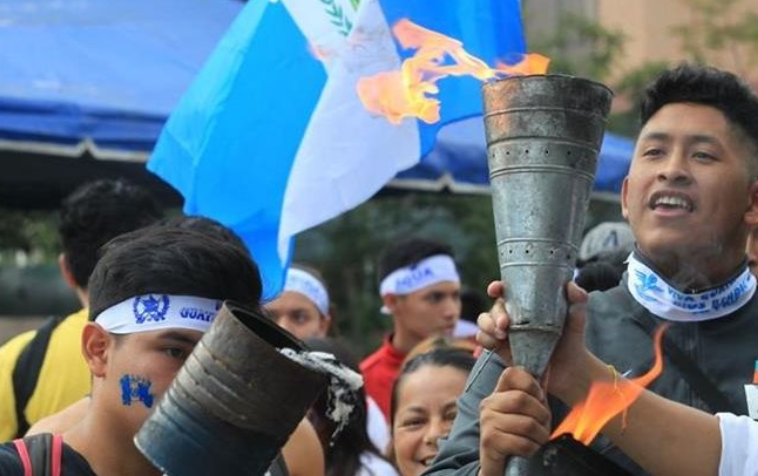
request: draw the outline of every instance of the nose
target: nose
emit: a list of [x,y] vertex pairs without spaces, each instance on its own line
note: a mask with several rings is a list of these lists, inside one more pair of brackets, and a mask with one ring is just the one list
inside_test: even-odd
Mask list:
[[459,296],[450,296],[444,300],[444,313],[445,317],[452,320],[457,318],[460,316],[461,308],[461,302]]
[[439,439],[448,436],[451,424],[440,418],[435,418],[430,422],[424,435],[424,444],[437,448],[438,446]]
[[675,184],[689,184],[692,179],[688,160],[684,153],[676,151],[674,151],[661,166],[658,172],[658,180]]

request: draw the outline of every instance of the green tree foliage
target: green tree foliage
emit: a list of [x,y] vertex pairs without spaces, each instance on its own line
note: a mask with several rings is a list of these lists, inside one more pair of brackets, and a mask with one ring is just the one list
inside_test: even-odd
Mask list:
[[617,96],[622,96],[630,99],[632,103],[632,107],[624,111],[612,113],[609,118],[608,128],[613,131],[628,137],[635,137],[639,132],[639,108],[637,102],[646,86],[664,70],[670,66],[665,62],[650,61],[632,69],[625,74],[614,86],[614,90]]
[[38,211],[34,212],[4,209],[0,209],[0,264],[7,263],[15,252],[22,251],[35,257],[38,262],[54,262],[59,250],[59,243],[56,229],[57,225],[55,213]]
[[[709,64],[717,63],[729,67],[742,77],[749,77],[748,72],[758,64],[758,12],[748,7],[748,0],[679,0],[688,6],[691,14],[672,29],[673,33],[680,39],[684,57],[677,59]],[[609,129],[628,136],[635,136],[639,131],[639,109],[635,99],[639,98],[646,85],[671,64],[664,61],[650,61],[623,73],[614,86],[616,94],[633,100],[633,106],[626,111],[612,114],[609,123]]]
[[600,81],[605,80],[612,71],[617,60],[623,53],[626,38],[620,30],[609,29],[590,19],[572,12],[564,12],[561,16],[556,29],[549,37],[530,39],[530,50],[546,55],[551,58],[550,72],[555,73],[562,73],[576,75]]
[[[564,12],[560,17],[557,28],[548,37],[529,39],[530,49],[551,57],[550,72],[575,75],[603,82],[613,75],[618,75],[618,59],[623,57],[625,45],[628,38],[619,30],[607,28],[595,21],[572,12]],[[637,97],[638,91],[661,69],[659,64],[647,64],[630,72],[621,79],[621,89],[617,85],[614,89],[617,96]],[[626,136],[635,136],[638,131],[636,107],[629,110],[611,114],[608,129]]]
[[731,62],[731,67],[740,75],[745,76],[751,68],[755,67],[758,61],[758,11],[748,8],[748,0],[680,0],[690,8],[692,14],[689,20],[673,28],[673,33],[680,38],[683,49],[690,60],[707,63],[720,58],[722,65],[725,58]]

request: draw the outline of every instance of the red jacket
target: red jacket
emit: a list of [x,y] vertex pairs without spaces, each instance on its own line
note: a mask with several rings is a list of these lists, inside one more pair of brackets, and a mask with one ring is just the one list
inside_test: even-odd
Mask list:
[[363,375],[365,383],[366,394],[375,400],[388,422],[390,419],[390,405],[392,388],[399,372],[406,355],[393,347],[390,341],[391,336],[387,336],[380,348],[361,362],[360,369]]

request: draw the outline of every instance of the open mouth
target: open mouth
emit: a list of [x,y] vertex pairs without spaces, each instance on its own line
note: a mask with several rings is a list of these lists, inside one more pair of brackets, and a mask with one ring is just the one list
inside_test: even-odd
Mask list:
[[423,466],[428,467],[429,467],[434,459],[435,455],[430,455],[432,456],[429,456],[420,460],[420,462]]
[[694,211],[694,202],[690,197],[682,193],[670,192],[656,192],[651,198],[649,204],[650,208],[654,210],[664,210],[668,211],[679,210],[690,212]]

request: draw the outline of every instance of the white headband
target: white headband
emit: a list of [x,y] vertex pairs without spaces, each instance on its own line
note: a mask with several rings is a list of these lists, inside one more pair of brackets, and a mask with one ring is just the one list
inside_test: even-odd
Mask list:
[[313,302],[323,316],[329,314],[329,297],[326,289],[320,281],[311,274],[303,270],[295,268],[290,268],[287,273],[286,280],[284,287],[284,292],[288,291],[300,293]]
[[431,285],[447,281],[459,283],[460,279],[456,267],[454,260],[448,255],[434,255],[423,260],[414,265],[397,269],[382,280],[380,287],[380,295],[395,294],[402,295],[409,294]]
[[94,320],[108,332],[116,334],[127,334],[175,328],[194,330],[204,332],[208,330],[221,306],[222,302],[218,300],[189,296],[179,296],[160,294],[147,294],[130,298],[102,311]]

